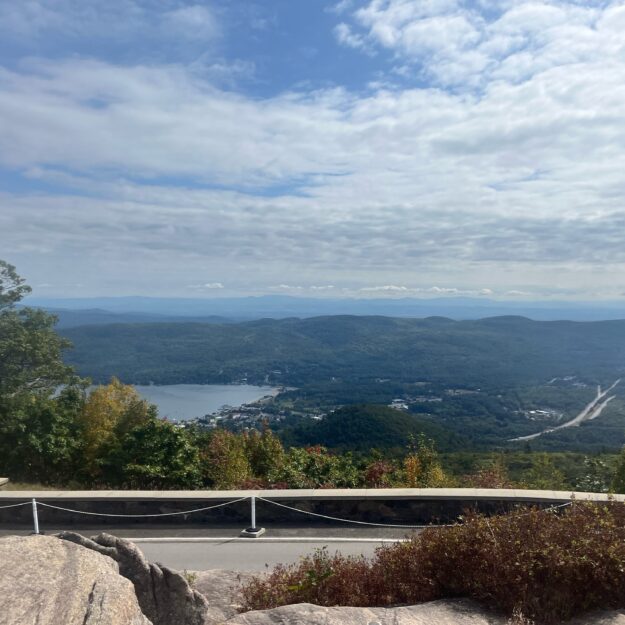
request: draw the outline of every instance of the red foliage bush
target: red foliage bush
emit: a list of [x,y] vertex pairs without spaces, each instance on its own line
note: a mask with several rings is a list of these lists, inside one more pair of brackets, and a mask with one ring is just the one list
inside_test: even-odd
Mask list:
[[331,555],[325,550],[318,551],[294,565],[276,567],[267,578],[254,580],[243,588],[246,609],[263,609],[291,603],[308,602],[323,605],[379,606],[416,603],[442,598],[469,597],[510,616],[521,613],[539,623],[552,624],[595,608],[625,607],[625,505],[616,503],[602,504],[574,503],[558,513],[534,509],[526,513],[515,512],[488,518],[480,515],[470,515],[463,524],[447,528],[430,528],[404,542],[379,548],[372,559]]
[[367,488],[387,488],[391,486],[392,480],[392,475],[395,468],[391,463],[385,460],[375,460],[367,465],[364,475],[364,481]]

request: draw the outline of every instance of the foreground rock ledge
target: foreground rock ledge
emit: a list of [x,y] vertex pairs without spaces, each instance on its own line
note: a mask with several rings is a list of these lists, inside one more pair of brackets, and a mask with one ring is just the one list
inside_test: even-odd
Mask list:
[[10,536],[0,538],[0,625],[152,625],[140,609],[132,582],[119,575],[117,563],[110,558],[85,549],[77,545],[53,537],[41,536],[20,537]]
[[[267,610],[236,614],[240,599],[240,582],[249,580],[253,574],[219,570],[197,572],[192,589],[184,576],[163,566],[147,562],[137,547],[128,541],[105,534],[89,539],[73,533],[63,533],[61,537],[37,536],[0,538],[0,625],[387,625],[508,625],[508,619],[493,614],[466,600],[442,600],[419,605],[387,608],[322,607],[309,604],[298,604]],[[625,611],[613,611],[580,617],[567,625],[625,625]]]

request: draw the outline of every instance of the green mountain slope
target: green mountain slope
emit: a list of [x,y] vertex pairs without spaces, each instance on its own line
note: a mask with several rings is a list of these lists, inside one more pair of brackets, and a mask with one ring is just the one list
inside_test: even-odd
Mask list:
[[115,374],[126,382],[185,383],[233,382],[245,376],[251,382],[271,382],[298,386],[335,379],[357,381],[380,378],[402,381],[426,380],[437,383],[490,387],[538,383],[557,376],[579,376],[592,381],[609,381],[625,373],[625,321],[587,322],[538,322],[519,317],[499,317],[474,321],[452,321],[444,318],[408,319],[369,317],[334,316],[305,319],[264,320],[232,324],[174,323],[118,324],[64,329],[63,333],[73,341],[75,347],[66,357],[81,373],[103,382]]
[[434,423],[388,407],[373,405],[355,405],[344,407],[333,411],[320,421],[313,422],[307,421],[282,434],[290,444],[301,446],[312,445],[321,445],[331,448],[343,450],[367,451],[373,448],[384,449],[394,448],[404,450],[410,438],[422,434],[436,441],[438,448],[446,450],[461,448],[467,442],[446,429]]

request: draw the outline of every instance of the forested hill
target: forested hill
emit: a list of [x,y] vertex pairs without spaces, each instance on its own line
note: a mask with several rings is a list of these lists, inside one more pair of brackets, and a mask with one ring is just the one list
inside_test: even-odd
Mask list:
[[473,321],[453,321],[445,318],[407,319],[379,317],[329,316],[301,319],[263,320],[232,324],[164,323],[117,324],[69,328],[62,331],[75,345],[65,358],[81,373],[98,381],[107,381],[113,375],[132,383],[212,383],[240,381],[245,375],[248,381],[300,385],[331,380],[363,380],[381,378],[402,381],[424,380],[445,383],[490,386],[494,387],[502,384],[539,383],[556,376],[580,376],[590,380],[607,381],[625,374],[625,321],[583,322],[556,321],[541,322],[519,317],[497,317]]

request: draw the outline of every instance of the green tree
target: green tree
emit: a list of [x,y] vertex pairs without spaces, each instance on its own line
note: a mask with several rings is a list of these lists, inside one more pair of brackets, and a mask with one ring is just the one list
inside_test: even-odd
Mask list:
[[84,399],[82,390],[75,387],[67,387],[56,397],[39,399],[32,404],[26,421],[27,427],[20,442],[18,461],[11,475],[31,481],[35,481],[47,484],[65,484],[75,482],[81,457],[81,445],[76,418],[81,409]]
[[243,434],[244,439],[245,451],[247,457],[254,477],[258,478],[262,480],[266,480],[269,474],[274,473],[280,469],[284,464],[286,455],[281,441],[269,428],[267,424],[263,424],[262,431],[252,430]]
[[615,472],[612,481],[611,488],[613,492],[620,494],[625,494],[625,447],[621,452],[617,463]]
[[585,457],[583,463],[583,472],[575,482],[575,490],[585,492],[608,492],[611,486],[611,470],[607,463],[602,459],[598,457]]
[[403,467],[404,481],[405,487],[414,488],[441,487],[447,485],[449,480],[443,470],[433,441],[420,434],[418,438],[411,437],[408,448],[408,453],[404,459]]
[[555,465],[552,458],[546,453],[541,453],[532,455],[532,464],[531,468],[522,474],[522,480],[530,489],[547,490],[559,490],[565,487],[565,479],[564,475]]
[[[72,411],[75,405],[70,409],[67,394],[54,398],[60,385],[77,386],[80,382],[71,369],[63,363],[62,354],[71,344],[54,331],[56,317],[41,310],[17,306],[23,297],[31,291],[10,263],[0,260],[0,472],[26,479],[41,479],[45,476],[51,480],[65,472],[76,445]],[[79,397],[73,397],[80,403]]]
[[17,274],[14,266],[0,259],[0,409],[33,394],[52,395],[59,385],[68,383],[74,380],[73,370],[62,362],[62,352],[71,346],[70,342],[56,334],[54,328],[57,318],[45,311],[17,305],[31,290]]
[[199,488],[202,483],[198,451],[190,437],[183,429],[163,420],[152,419],[146,423],[134,428],[124,435],[120,442],[102,461],[103,481],[111,485],[142,489],[190,489]]
[[269,478],[270,482],[283,485],[289,488],[349,488],[356,487],[359,482],[359,472],[354,464],[350,453],[338,455],[330,454],[326,448],[321,446],[315,446],[307,448],[291,448],[288,452],[282,467],[270,473]]
[[480,468],[472,474],[465,476],[462,480],[465,486],[475,488],[488,488],[503,489],[514,488],[515,484],[511,479],[503,456],[499,455]]
[[85,474],[97,480],[101,472],[99,466],[103,457],[110,454],[110,450],[116,446],[125,434],[137,426],[145,425],[157,417],[156,407],[143,399],[133,386],[121,383],[116,377],[107,385],[99,386],[90,393],[78,417],[83,448],[84,468]]
[[236,488],[248,480],[252,478],[252,469],[246,453],[246,445],[243,436],[221,429],[217,429],[211,435],[200,451],[202,472],[204,478],[209,484],[218,489],[225,489]]

